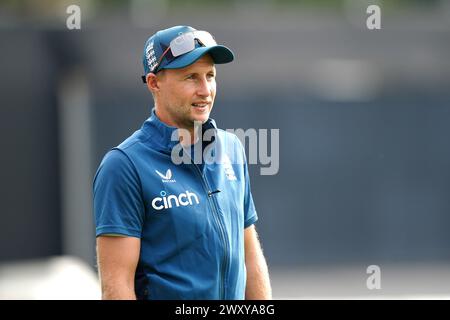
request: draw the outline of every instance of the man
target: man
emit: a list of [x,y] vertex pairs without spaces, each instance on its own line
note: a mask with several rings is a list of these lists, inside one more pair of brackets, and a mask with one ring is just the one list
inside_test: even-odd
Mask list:
[[[98,265],[103,299],[271,299],[271,290],[267,267],[254,226],[257,219],[250,188],[247,166],[243,149],[237,137],[217,128],[214,121],[209,118],[216,92],[215,64],[230,63],[235,57],[229,48],[217,44],[209,33],[184,26],[177,26],[157,32],[146,41],[143,58],[145,75],[143,79],[153,96],[155,105],[150,118],[130,137],[105,155],[94,179],[94,206],[96,225]],[[202,152],[208,150],[222,161],[194,162],[195,150],[199,145]],[[174,159],[182,154],[190,160],[176,165]],[[209,130],[214,133],[208,141],[199,136]],[[195,131],[195,123],[201,123],[201,132]]]

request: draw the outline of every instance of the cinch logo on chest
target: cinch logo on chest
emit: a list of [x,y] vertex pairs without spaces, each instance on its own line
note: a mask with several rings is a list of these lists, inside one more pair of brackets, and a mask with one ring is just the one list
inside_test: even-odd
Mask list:
[[[187,191],[178,195],[179,196],[173,195],[167,195],[165,191],[161,191],[160,194],[161,197],[156,197],[151,201],[152,206],[155,210],[159,210],[171,208],[174,206],[176,207],[183,206],[190,206],[195,204],[199,204],[199,198],[195,193]],[[195,200],[195,203],[192,201]]]

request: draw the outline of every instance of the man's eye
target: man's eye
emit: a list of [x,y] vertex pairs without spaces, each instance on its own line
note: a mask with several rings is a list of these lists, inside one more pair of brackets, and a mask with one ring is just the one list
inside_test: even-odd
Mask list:
[[191,74],[192,75],[189,75],[185,78],[188,79],[194,79],[195,77],[195,76]]

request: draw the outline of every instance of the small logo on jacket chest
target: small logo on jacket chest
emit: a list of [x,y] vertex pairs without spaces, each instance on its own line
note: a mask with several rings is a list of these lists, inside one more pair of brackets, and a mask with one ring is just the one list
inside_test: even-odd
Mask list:
[[226,155],[224,155],[223,160],[223,166],[227,180],[233,181],[237,180],[235,173],[230,160],[228,156]]
[[167,169],[166,173],[164,174],[163,174],[157,170],[155,170],[157,174],[161,177],[163,183],[174,183],[177,181],[174,179],[172,179],[172,174],[171,169]]

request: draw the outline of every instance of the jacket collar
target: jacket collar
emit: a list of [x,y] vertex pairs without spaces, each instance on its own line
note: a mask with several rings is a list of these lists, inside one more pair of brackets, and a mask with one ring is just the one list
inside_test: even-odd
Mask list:
[[[156,148],[161,151],[171,152],[174,146],[179,143],[178,128],[170,126],[161,121],[158,117],[155,112],[155,108],[153,108],[151,112],[151,116],[144,123],[141,129],[150,139],[148,140],[150,144]],[[209,118],[202,126],[202,134],[207,130],[212,128],[216,130],[217,126],[214,119]],[[173,135],[173,141],[171,140]]]

